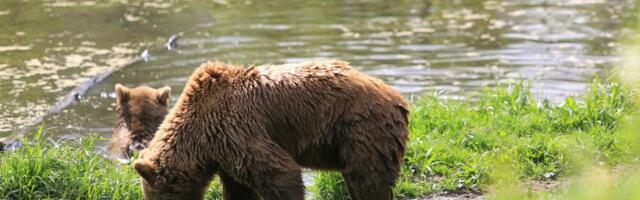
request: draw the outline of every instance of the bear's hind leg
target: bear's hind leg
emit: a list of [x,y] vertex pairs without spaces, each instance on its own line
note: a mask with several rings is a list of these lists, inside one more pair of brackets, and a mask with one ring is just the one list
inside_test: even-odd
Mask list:
[[378,122],[376,123],[361,123],[353,124],[344,130],[340,151],[340,158],[346,167],[342,170],[342,174],[349,188],[352,199],[357,200],[367,200],[371,199],[382,200],[389,200],[393,199],[393,188],[397,179],[399,174],[404,153],[404,142],[406,141],[407,133],[402,127],[395,129],[387,124]]
[[343,171],[342,174],[345,181],[349,190],[350,195],[352,200],[367,200],[371,199],[382,200],[389,200],[393,199],[393,184],[390,183],[382,178],[381,179],[382,174],[378,173],[363,173],[364,170],[357,171],[353,171],[349,172]]
[[224,200],[258,200],[260,199],[257,194],[253,190],[253,189],[236,181],[221,171],[219,175],[223,186]]

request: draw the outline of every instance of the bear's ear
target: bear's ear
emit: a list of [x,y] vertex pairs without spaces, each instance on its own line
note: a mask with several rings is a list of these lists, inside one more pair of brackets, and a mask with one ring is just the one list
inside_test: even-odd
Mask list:
[[120,84],[116,84],[115,86],[115,90],[117,97],[118,100],[126,100],[128,97],[129,92],[129,88],[126,87]]
[[158,90],[158,97],[157,97],[160,104],[164,106],[167,106],[169,102],[171,94],[171,88],[168,86],[163,87],[156,90]]
[[154,184],[157,177],[157,174],[155,170],[150,161],[141,159],[138,159],[134,161],[133,166],[134,168],[137,172],[143,179],[149,183]]

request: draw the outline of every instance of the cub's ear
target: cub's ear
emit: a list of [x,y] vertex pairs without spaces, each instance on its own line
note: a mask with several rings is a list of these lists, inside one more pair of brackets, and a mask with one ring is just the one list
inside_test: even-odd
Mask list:
[[160,104],[164,106],[167,106],[169,102],[171,94],[171,88],[168,86],[163,87],[156,90],[158,90],[158,97],[157,97]]
[[129,90],[130,89],[120,84],[116,84],[115,86],[115,90],[117,97],[117,99],[119,99],[123,100],[128,98]]
[[133,166],[134,168],[137,172],[143,179],[149,183],[153,184],[155,183],[157,178],[157,174],[153,165],[150,161],[141,159],[138,159],[134,161]]

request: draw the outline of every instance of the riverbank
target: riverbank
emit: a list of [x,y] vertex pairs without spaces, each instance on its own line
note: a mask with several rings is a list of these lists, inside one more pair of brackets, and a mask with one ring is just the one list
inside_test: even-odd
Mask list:
[[[588,94],[580,98],[570,98],[558,105],[534,98],[526,87],[519,85],[498,89],[487,89],[475,103],[439,100],[435,97],[427,96],[413,103],[410,126],[411,133],[402,174],[395,191],[398,199],[414,199],[435,194],[465,192],[499,197],[507,195],[528,198],[568,193],[573,188],[580,188],[565,180],[590,177],[584,173],[594,168],[605,169],[623,166],[632,166],[637,159],[634,155],[636,135],[627,130],[637,110],[637,106],[632,100],[631,91],[616,83],[602,83],[596,81]],[[18,150],[0,153],[0,198],[15,199],[40,199],[44,198],[65,199],[141,199],[141,194],[138,177],[131,167],[105,158],[95,151],[96,137],[90,137],[77,141],[58,142],[40,137],[44,131],[40,130],[27,146]],[[314,176],[315,184],[309,188],[317,199],[343,199],[348,193],[337,173],[319,173]],[[221,195],[218,182],[214,181],[206,199],[219,199]],[[533,183],[563,183],[538,191]]]
[[[637,137],[630,126],[638,107],[632,100],[631,91],[617,83],[602,83],[596,80],[586,95],[579,98],[567,98],[562,104],[554,105],[545,100],[535,99],[526,87],[516,85],[505,89],[487,89],[476,103],[438,100],[434,97],[425,97],[413,104],[410,125],[411,134],[402,174],[395,191],[397,197],[401,199],[412,199],[440,193],[488,194],[492,196],[513,195],[525,198],[531,198],[564,192],[572,186],[567,179],[578,179],[590,175],[584,173],[594,167],[604,170],[611,168],[635,164],[638,153],[634,155]],[[318,199],[342,199],[348,194],[340,175],[333,173],[321,173],[315,177],[316,186],[312,188]]]

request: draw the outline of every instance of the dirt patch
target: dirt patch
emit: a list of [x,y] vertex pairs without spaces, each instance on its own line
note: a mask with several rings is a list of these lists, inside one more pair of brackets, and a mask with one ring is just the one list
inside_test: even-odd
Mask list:
[[539,193],[544,192],[548,192],[557,189],[561,187],[567,187],[569,183],[565,180],[550,180],[546,181],[531,181],[524,184],[526,189],[530,187],[531,191]]
[[422,197],[414,200],[482,200],[484,199],[482,195],[478,193],[466,192],[456,193],[452,193],[444,192],[446,193],[441,193],[430,195],[426,197]]

